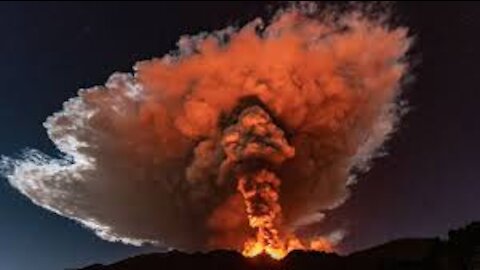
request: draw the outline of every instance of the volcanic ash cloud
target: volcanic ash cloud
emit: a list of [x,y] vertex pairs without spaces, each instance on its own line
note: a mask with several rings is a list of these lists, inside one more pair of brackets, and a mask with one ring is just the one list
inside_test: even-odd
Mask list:
[[[152,243],[163,246],[192,250],[215,248],[242,248],[253,238],[273,246],[292,237],[304,226],[320,222],[324,217],[322,211],[340,206],[348,196],[348,186],[355,182],[353,173],[368,169],[369,163],[395,128],[401,111],[399,99],[401,82],[408,70],[405,55],[411,43],[406,28],[387,26],[387,20],[357,11],[341,13],[321,10],[313,5],[306,7],[294,7],[280,11],[268,25],[257,19],[238,29],[230,27],[213,33],[181,37],[178,50],[161,58],[136,63],[133,74],[114,73],[105,85],[79,91],[77,96],[65,102],[62,110],[49,117],[44,124],[49,137],[62,153],[59,157],[51,157],[34,150],[26,151],[22,159],[3,158],[4,172],[12,186],[37,204],[60,215],[76,220],[92,230],[103,239],[133,244]],[[293,238],[298,243],[313,240],[317,235],[304,235]]]

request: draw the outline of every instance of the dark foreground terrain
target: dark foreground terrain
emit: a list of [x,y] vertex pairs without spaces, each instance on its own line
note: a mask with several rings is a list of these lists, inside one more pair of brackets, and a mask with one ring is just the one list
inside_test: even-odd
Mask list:
[[469,225],[464,228],[450,231],[448,240],[441,240],[437,238],[429,239],[406,239],[393,241],[386,244],[345,256],[316,252],[308,252],[300,251],[292,252],[281,261],[276,261],[264,256],[253,258],[245,258],[239,253],[232,251],[214,251],[207,253],[198,253],[188,254],[175,251],[166,253],[157,253],[142,255],[130,258],[108,265],[95,264],[81,269],[82,270],[124,270],[199,269],[213,269],[238,270],[242,269],[297,270],[364,269],[372,270],[379,269],[437,269],[454,270],[458,269],[473,270],[480,270],[480,221]]

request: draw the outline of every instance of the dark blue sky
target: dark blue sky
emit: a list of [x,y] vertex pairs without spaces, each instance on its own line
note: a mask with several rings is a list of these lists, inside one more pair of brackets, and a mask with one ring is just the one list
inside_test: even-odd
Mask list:
[[[417,38],[413,56],[417,65],[413,74],[416,81],[407,88],[404,96],[411,102],[412,110],[404,119],[399,131],[388,145],[389,156],[376,160],[373,169],[362,177],[353,190],[351,199],[342,207],[331,212],[330,226],[345,224],[351,230],[343,248],[350,250],[378,244],[393,238],[443,235],[449,230],[480,218],[480,168],[477,155],[480,148],[480,95],[477,71],[480,61],[480,7],[457,2],[446,4],[401,4],[396,7],[397,19],[411,27]],[[239,3],[185,3],[133,4],[97,3],[88,4],[56,3],[0,3],[0,122],[2,126],[0,136],[0,154],[12,156],[19,153],[25,147],[37,148],[48,153],[56,153],[41,124],[47,116],[60,109],[63,101],[75,95],[78,88],[102,84],[113,71],[129,71],[136,61],[162,55],[172,49],[180,35],[221,28],[232,23],[238,25],[257,15],[265,15],[266,5],[256,2]],[[135,254],[155,250],[151,247],[137,248],[105,242],[73,222],[35,206],[9,186],[2,178],[0,184],[0,269],[15,270],[25,269],[46,270],[80,266],[95,262],[107,262]]]

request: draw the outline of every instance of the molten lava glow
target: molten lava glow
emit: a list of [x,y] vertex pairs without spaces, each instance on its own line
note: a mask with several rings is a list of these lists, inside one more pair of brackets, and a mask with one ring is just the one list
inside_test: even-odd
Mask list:
[[284,249],[278,248],[273,248],[266,246],[260,242],[256,242],[252,241],[253,242],[248,242],[245,244],[245,248],[242,253],[244,256],[249,257],[254,257],[263,253],[268,255],[272,258],[278,260],[279,260],[286,256],[289,252]]
[[257,171],[253,176],[241,177],[238,181],[238,189],[242,195],[246,206],[246,210],[249,221],[249,225],[256,230],[256,239],[247,240],[243,253],[245,256],[252,257],[264,252],[268,254],[273,258],[280,259],[286,255],[286,251],[282,242],[279,237],[279,233],[275,226],[275,223],[281,211],[278,201],[278,189],[280,182],[278,178],[272,173],[266,170]]
[[297,250],[312,250],[324,252],[333,252],[333,245],[329,239],[323,238],[319,238],[311,241],[309,245],[303,245],[298,238],[290,235],[290,239],[277,242],[277,247],[273,247],[267,244],[263,238],[263,234],[259,232],[256,239],[249,239],[245,244],[242,254],[246,257],[253,257],[257,256],[261,254],[265,254],[269,255],[273,259],[279,260],[285,257],[290,251]]
[[265,243],[251,240],[253,241],[247,241],[245,244],[244,250],[243,250],[242,254],[247,257],[254,257],[263,253],[268,255],[272,258],[278,260],[282,259],[284,257],[288,254],[287,250],[283,248],[275,248],[268,246],[265,245]]

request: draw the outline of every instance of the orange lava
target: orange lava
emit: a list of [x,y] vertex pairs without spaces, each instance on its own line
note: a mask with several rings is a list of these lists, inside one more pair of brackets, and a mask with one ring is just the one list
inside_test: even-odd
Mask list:
[[[284,239],[280,237],[276,224],[281,213],[281,208],[278,202],[278,188],[280,184],[280,180],[272,173],[267,170],[260,170],[252,175],[240,177],[238,181],[238,189],[242,195],[246,206],[246,210],[250,226],[256,230],[256,237],[249,239],[245,242],[242,254],[247,257],[254,257],[261,254],[267,254],[272,258],[278,260],[283,259],[291,250],[313,250],[327,252],[333,252],[333,244],[326,238],[321,237],[312,241],[307,245],[303,244],[296,236],[290,235]],[[259,205],[258,201],[263,201]]]
[[279,241],[277,247],[273,247],[265,243],[265,241],[257,237],[257,239],[249,239],[245,244],[242,253],[245,257],[253,257],[257,256],[261,254],[267,254],[272,258],[276,260],[280,260],[284,258],[290,252],[294,250],[312,250],[321,252],[325,252],[329,253],[334,251],[332,242],[325,238],[319,238],[310,242],[309,245],[303,245],[298,239],[294,237],[286,241]]

